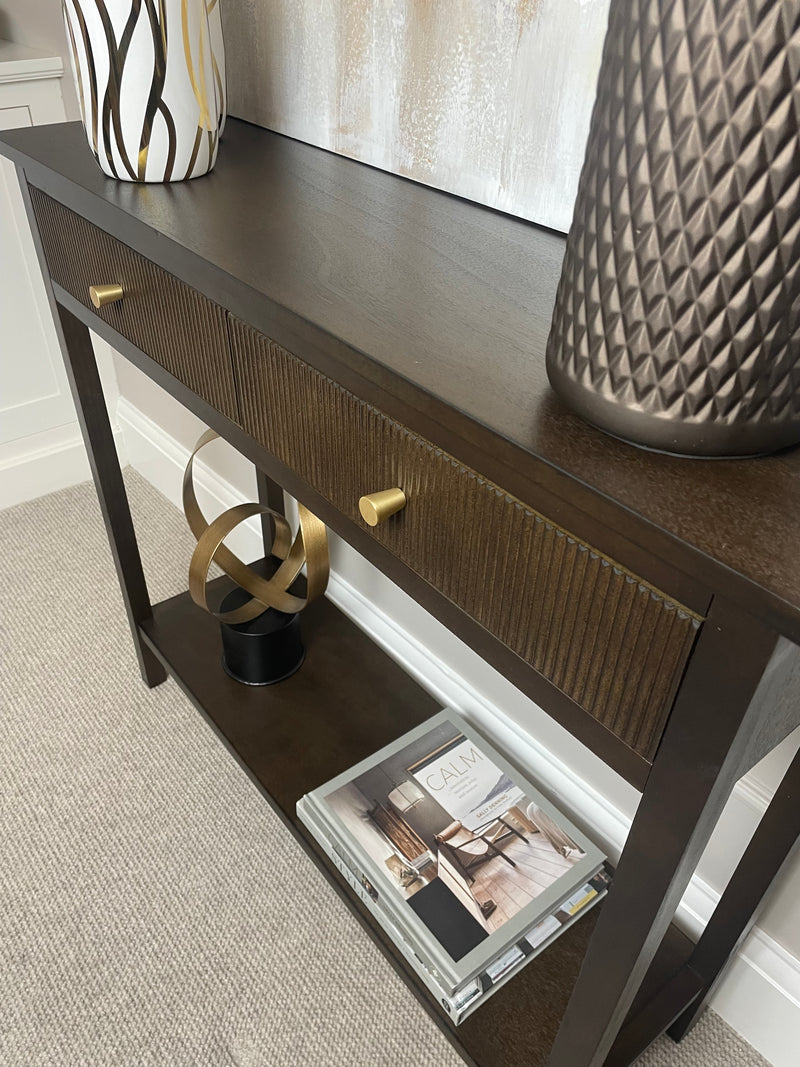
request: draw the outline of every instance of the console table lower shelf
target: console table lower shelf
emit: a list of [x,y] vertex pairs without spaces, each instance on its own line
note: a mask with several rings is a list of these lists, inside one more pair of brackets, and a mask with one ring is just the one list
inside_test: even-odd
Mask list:
[[[307,655],[302,670],[278,685],[261,688],[237,684],[222,670],[219,625],[184,593],[154,606],[152,617],[140,625],[141,636],[224,742],[467,1063],[485,1067],[544,1067],[565,1010],[599,912],[599,905],[519,973],[456,1029],[366,910],[359,903],[297,818],[295,804],[303,794],[336,776],[438,711],[440,705],[328,600],[315,601],[303,614],[302,623]],[[606,1064],[627,1064],[697,996],[702,984],[685,965],[693,943],[673,925],[659,950]],[[217,579],[217,596],[229,581]]]

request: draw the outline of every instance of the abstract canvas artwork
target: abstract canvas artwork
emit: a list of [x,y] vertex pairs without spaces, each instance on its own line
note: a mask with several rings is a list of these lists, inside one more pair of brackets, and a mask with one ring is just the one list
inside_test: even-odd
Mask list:
[[565,232],[569,227],[586,143],[610,0],[380,0],[222,0],[227,54],[235,58],[228,70],[231,113],[251,122]]

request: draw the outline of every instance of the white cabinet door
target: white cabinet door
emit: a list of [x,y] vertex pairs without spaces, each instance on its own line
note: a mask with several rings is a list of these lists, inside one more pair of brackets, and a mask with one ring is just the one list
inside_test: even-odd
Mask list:
[[[14,166],[0,158],[0,509],[89,478],[88,463]],[[65,121],[60,85],[63,66],[60,58],[0,40],[0,130]],[[101,363],[106,385],[115,393],[114,373],[103,369],[110,366],[110,353],[105,345]]]
[[[0,161],[0,346],[0,446],[75,422],[75,413],[39,267],[14,168],[7,159]],[[33,125],[29,106],[0,107],[0,130]]]

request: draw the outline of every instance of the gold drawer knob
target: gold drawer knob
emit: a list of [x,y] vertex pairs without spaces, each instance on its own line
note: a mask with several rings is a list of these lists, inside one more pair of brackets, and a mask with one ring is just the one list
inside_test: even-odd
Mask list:
[[399,487],[362,496],[359,501],[359,509],[362,517],[367,524],[374,527],[382,523],[394,514],[405,507],[407,500],[405,493]]
[[93,285],[89,286],[89,294],[93,305],[98,309],[108,304],[114,303],[122,299],[123,295],[123,289],[121,285],[117,284],[107,284],[105,285]]

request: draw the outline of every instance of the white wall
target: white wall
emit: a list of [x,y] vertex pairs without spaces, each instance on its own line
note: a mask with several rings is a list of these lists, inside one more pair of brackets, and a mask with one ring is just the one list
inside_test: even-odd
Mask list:
[[[0,291],[0,320],[3,332],[0,353],[0,507],[5,507],[87,479],[89,468],[32,238],[27,223],[14,164],[4,157],[0,161]],[[62,59],[53,53],[0,39],[0,129],[6,130],[65,121],[62,91],[64,84]],[[103,345],[98,351],[101,372],[113,406],[116,394],[110,350]]]

